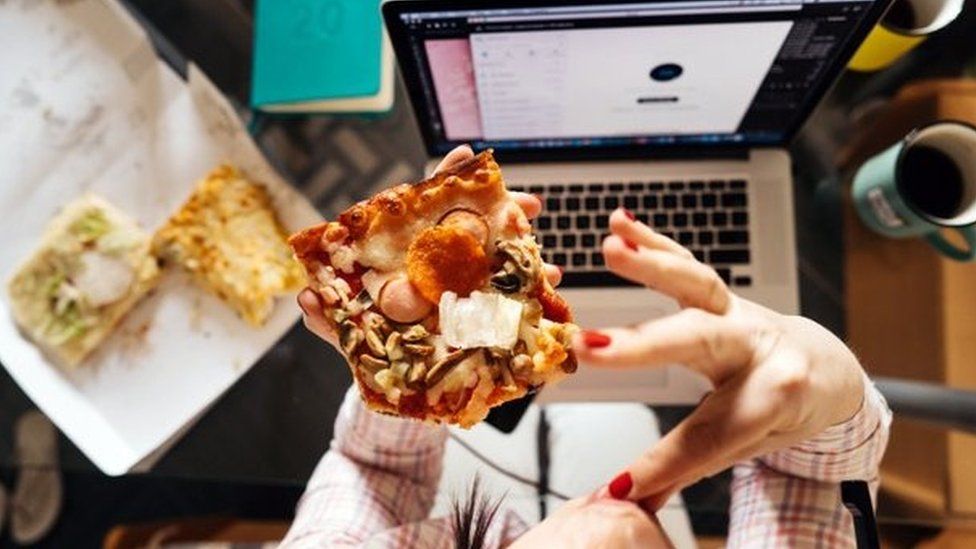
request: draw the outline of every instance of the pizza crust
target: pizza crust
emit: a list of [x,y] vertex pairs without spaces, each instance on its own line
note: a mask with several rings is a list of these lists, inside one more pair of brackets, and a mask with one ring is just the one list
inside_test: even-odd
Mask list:
[[[569,308],[546,279],[538,246],[523,211],[509,195],[490,150],[462,164],[419,183],[398,185],[347,209],[334,221],[323,223],[293,235],[289,241],[299,262],[305,267],[310,287],[324,298],[326,316],[336,332],[365,402],[372,410],[425,420],[471,426],[484,418],[490,408],[574,372],[577,364],[570,347],[575,330]],[[454,325],[450,346],[442,335],[438,308],[447,298],[471,315],[487,315],[499,322],[493,311],[507,311],[506,318],[518,320],[516,343],[509,337],[494,339]],[[376,304],[384,282],[404,275],[421,296],[431,303],[431,314],[419,323],[401,324],[386,318]],[[486,326],[483,318],[470,326],[484,333]]]

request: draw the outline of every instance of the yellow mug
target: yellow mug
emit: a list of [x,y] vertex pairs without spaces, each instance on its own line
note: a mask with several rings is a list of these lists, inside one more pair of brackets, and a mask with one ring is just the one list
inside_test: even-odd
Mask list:
[[956,19],[965,4],[965,0],[896,0],[880,23],[874,27],[848,64],[848,68],[855,71],[868,72],[879,70],[888,66],[922,42],[926,36],[943,28]]

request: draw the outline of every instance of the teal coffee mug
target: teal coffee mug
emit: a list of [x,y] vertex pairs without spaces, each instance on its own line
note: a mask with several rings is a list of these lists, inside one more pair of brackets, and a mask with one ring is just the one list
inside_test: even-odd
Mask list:
[[[942,254],[959,261],[971,261],[976,259],[976,145],[976,128],[960,122],[939,122],[914,130],[898,143],[864,163],[855,176],[852,189],[854,202],[860,218],[872,230],[892,238],[923,237]],[[941,234],[942,229],[953,229],[960,232],[969,249],[958,248]]]

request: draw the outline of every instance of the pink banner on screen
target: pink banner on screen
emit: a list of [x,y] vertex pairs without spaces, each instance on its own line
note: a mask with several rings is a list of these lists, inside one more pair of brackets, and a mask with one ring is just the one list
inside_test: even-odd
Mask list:
[[472,61],[470,47],[467,39],[446,39],[425,41],[425,46],[439,107],[444,125],[446,137],[451,140],[479,139],[482,135],[482,128]]

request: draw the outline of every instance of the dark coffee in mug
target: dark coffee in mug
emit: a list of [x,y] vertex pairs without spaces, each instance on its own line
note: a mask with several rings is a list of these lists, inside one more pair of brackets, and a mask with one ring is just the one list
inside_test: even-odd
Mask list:
[[922,145],[910,146],[904,153],[897,178],[897,186],[904,199],[919,212],[930,217],[941,219],[951,219],[960,214],[965,207],[965,185],[961,169],[949,155],[933,147]]

